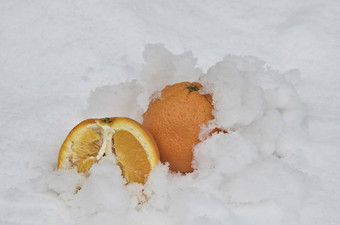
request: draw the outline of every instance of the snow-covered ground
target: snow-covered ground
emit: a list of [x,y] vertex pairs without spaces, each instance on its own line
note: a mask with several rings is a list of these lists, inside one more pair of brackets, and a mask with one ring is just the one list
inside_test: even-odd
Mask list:
[[[336,0],[284,1],[261,0],[257,1],[134,1],[103,0],[83,1],[1,0],[0,5],[0,162],[0,225],[23,224],[68,224],[223,224],[242,225],[273,224],[340,225],[340,87],[340,2]],[[59,148],[71,128],[84,119],[92,117],[125,116],[141,121],[151,94],[165,85],[185,80],[194,81],[198,80],[206,87],[203,91],[213,94],[216,118],[214,122],[231,133],[210,136],[195,148],[195,172],[184,176],[169,172],[166,165],[159,165],[151,174],[145,186],[134,184],[125,185],[117,166],[106,160],[93,166],[90,178],[85,178],[73,171],[55,171]]]

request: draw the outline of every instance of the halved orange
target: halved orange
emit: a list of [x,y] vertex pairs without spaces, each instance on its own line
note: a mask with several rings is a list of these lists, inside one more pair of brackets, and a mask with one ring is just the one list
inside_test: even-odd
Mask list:
[[60,149],[58,161],[58,168],[62,169],[77,168],[78,172],[87,172],[95,162],[97,162],[104,157],[112,157],[116,158],[117,163],[121,168],[122,174],[128,182],[146,183],[145,182],[149,173],[159,163],[159,153],[157,145],[152,135],[140,124],[132,119],[120,117],[112,117],[114,118],[90,119],[83,121],[71,130]]

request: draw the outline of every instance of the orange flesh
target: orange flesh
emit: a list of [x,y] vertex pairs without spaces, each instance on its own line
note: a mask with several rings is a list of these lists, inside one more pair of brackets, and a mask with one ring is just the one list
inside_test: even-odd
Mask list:
[[116,153],[118,160],[122,165],[122,171],[124,176],[129,180],[133,180],[134,182],[145,183],[147,176],[151,169],[150,164],[148,157],[143,147],[140,143],[129,131],[119,130],[114,133],[113,139]]
[[72,159],[71,164],[76,164],[78,169],[78,172],[84,172],[88,170],[92,165],[95,161],[95,159],[101,147],[103,142],[102,131],[99,129],[85,129],[87,130],[84,130],[80,143],[79,141],[73,142],[71,148],[74,153],[73,157],[77,157]]
[[121,168],[122,174],[128,182],[132,182],[145,183],[149,173],[157,164],[159,160],[159,154],[157,146],[152,136],[137,122],[127,118],[109,118],[107,122],[106,119],[92,119],[84,120],[72,129],[60,148],[58,160],[58,169],[64,169],[77,168],[78,172],[87,174],[93,164],[99,162],[104,156],[110,159],[117,158],[116,164]]

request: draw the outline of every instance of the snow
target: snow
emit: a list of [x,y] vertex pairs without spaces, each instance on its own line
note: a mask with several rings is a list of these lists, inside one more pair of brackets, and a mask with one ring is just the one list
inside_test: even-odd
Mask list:
[[[55,225],[96,224],[238,224],[332,225],[340,223],[340,166],[339,162],[340,126],[339,52],[340,48],[340,2],[313,0],[307,2],[262,0],[254,2],[217,0],[208,2],[200,1],[110,1],[106,0],[82,1],[26,1],[0,1],[0,121],[1,159],[0,170],[0,224],[51,224]],[[170,172],[167,165],[160,164],[152,171],[146,184],[126,184],[117,165],[105,159],[91,168],[89,177],[85,177],[74,170],[60,171],[56,170],[59,149],[68,132],[78,123],[87,118],[113,116],[125,116],[140,121],[149,101],[160,96],[160,91],[165,85],[186,80],[201,82],[204,87],[200,92],[213,94],[215,120],[207,127],[202,127],[201,137],[202,142],[195,147],[193,164],[195,172],[184,175]],[[209,129],[215,125],[230,132],[208,135]]]

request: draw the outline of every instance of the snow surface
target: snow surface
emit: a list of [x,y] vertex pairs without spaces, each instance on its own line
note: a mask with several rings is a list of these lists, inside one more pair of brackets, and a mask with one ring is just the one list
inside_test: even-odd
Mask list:
[[[340,15],[340,2],[336,0],[284,1],[146,1],[111,1],[107,0],[79,1],[2,0],[0,4],[0,120],[1,159],[0,170],[0,224],[51,224],[55,225],[94,224],[225,224],[240,225],[275,224],[333,225],[340,224],[340,87]],[[164,85],[186,80],[201,82],[204,86],[203,92],[213,94],[216,119],[210,123],[231,131],[207,136],[209,126],[202,128],[201,137],[203,141],[195,147],[194,172],[186,175],[171,173],[166,165],[160,165],[150,174],[147,184],[125,184],[118,167],[109,160],[103,160],[91,168],[90,175],[87,179],[73,170],[57,172],[56,167],[59,148],[71,128],[84,119],[92,117],[125,116],[141,121],[151,95],[156,98]]]

